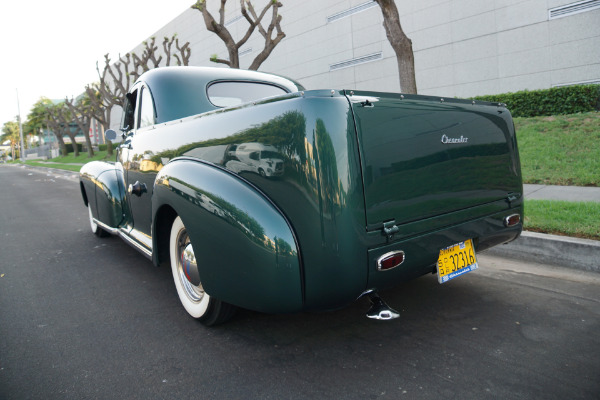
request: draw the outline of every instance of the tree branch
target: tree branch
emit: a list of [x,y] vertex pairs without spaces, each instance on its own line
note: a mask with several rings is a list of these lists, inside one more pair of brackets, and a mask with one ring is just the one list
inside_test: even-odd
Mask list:
[[[216,56],[211,57],[211,62],[226,64],[233,68],[239,68],[239,50],[250,38],[257,28],[261,34],[265,39],[265,45],[263,51],[256,56],[249,69],[257,70],[262,63],[266,59],[281,40],[286,37],[281,28],[281,17],[278,13],[278,9],[283,6],[281,2],[274,0],[269,0],[259,15],[257,14],[250,0],[240,0],[241,13],[249,25],[248,29],[242,38],[236,42],[229,31],[225,26],[225,5],[227,0],[221,0],[221,4],[219,10],[219,24],[214,18],[208,10],[206,4],[206,0],[198,0],[191,8],[196,9],[201,12],[207,29],[215,34],[222,40],[226,47],[229,55],[229,61],[217,58]],[[270,24],[266,30],[262,25],[262,21],[269,9],[272,9],[272,16]],[[277,33],[275,38],[272,37],[275,29]]]

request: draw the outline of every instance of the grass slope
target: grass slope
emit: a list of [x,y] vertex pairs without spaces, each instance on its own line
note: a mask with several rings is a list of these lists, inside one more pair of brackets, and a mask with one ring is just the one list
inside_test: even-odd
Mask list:
[[522,167],[522,171],[524,183],[583,186],[600,186],[600,112],[591,112],[582,114],[562,115],[549,117],[515,118],[515,123]]

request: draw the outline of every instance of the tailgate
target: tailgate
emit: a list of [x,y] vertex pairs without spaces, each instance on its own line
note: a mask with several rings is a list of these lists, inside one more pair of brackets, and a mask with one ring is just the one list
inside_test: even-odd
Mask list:
[[453,99],[446,100],[436,97],[355,91],[347,96],[351,104],[357,129],[364,186],[367,226],[369,230],[380,229],[385,221],[395,220],[396,224],[401,224],[441,215],[521,195],[522,189],[520,167],[512,118],[505,107],[489,103],[474,103],[470,101]]

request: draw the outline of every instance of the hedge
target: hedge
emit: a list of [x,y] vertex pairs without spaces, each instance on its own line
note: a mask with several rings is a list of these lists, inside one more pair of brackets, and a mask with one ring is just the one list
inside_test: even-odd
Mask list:
[[[67,151],[67,153],[73,153],[74,151],[73,144],[71,143],[67,143],[69,144],[65,144]],[[81,143],[77,143],[78,151],[81,152],[82,152],[83,147]]]
[[514,117],[524,117],[545,116],[565,114],[570,114],[600,110],[600,85],[575,85],[541,90],[527,91],[522,91],[495,95],[479,96],[472,98],[476,100],[505,103]]

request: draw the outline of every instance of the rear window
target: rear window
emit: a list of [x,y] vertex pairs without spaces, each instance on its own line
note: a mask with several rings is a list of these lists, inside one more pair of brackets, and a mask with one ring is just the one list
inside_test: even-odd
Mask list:
[[209,86],[207,91],[208,97],[211,103],[218,107],[228,107],[269,97],[281,95],[287,93],[285,90],[279,87],[267,84],[254,82],[218,82]]

